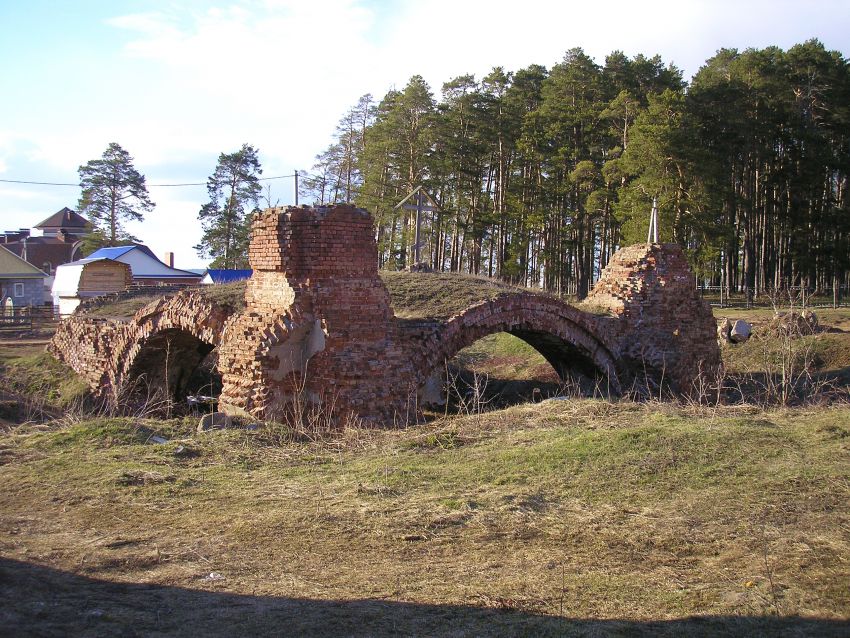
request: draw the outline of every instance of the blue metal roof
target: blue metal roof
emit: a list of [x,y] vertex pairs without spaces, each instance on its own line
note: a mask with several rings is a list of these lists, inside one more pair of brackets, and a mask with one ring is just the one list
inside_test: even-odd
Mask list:
[[145,274],[133,272],[133,277],[135,280],[144,279],[159,279],[200,277],[200,274],[171,267],[165,264],[160,260],[156,256],[147,246],[141,244],[112,247],[107,247],[101,248],[91,254],[87,257],[74,263],[86,263],[104,259],[108,260],[119,261],[119,258],[133,250],[137,250],[146,255],[151,259],[171,271],[169,274],[163,273]]
[[205,272],[212,280],[214,284],[224,284],[247,279],[251,276],[253,271],[250,269],[209,269]]

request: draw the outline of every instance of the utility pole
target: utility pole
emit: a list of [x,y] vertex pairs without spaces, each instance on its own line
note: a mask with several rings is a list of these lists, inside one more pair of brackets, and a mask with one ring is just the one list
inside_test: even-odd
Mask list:
[[298,179],[299,173],[297,169],[294,172],[294,180],[295,202],[295,206],[299,206]]

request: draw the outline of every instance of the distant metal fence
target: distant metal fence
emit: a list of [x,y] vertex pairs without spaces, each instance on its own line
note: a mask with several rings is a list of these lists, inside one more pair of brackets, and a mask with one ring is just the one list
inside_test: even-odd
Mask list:
[[831,288],[824,288],[819,290],[796,286],[777,291],[763,292],[758,295],[752,295],[744,291],[729,291],[723,290],[718,286],[700,286],[698,289],[701,295],[713,306],[735,308],[786,306],[790,305],[792,301],[795,306],[823,307],[839,307],[848,305],[847,291],[845,286],[840,286],[836,292]]

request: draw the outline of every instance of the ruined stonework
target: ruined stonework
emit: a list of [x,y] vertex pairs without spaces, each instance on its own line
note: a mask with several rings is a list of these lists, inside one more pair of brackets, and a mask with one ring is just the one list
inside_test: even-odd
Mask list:
[[315,209],[293,208],[286,210],[270,209],[254,217],[249,259],[254,272],[245,289],[247,310],[231,322],[220,358],[224,387],[220,405],[225,411],[244,412],[268,418],[283,418],[295,399],[325,406],[342,417],[353,414],[390,423],[408,418],[410,396],[415,395],[414,371],[398,335],[387,289],[378,275],[377,251],[371,217],[364,211],[348,206]]
[[47,349],[81,375],[97,395],[115,402],[125,399],[129,393],[153,398],[159,389],[165,389],[174,396],[206,355],[220,345],[225,324],[233,312],[229,307],[219,305],[195,292],[185,291],[174,295],[160,298],[139,310],[129,322],[76,314],[62,322]]
[[395,317],[387,289],[379,276],[373,223],[367,212],[343,204],[335,207],[270,209],[254,216],[249,257],[254,272],[245,289],[245,309],[237,311],[190,290],[161,299],[138,311],[130,321],[102,319],[79,314],[63,322],[49,350],[80,373],[97,393],[117,397],[142,378],[149,386],[158,384],[178,399],[191,370],[205,355],[217,347],[223,386],[219,404],[225,412],[269,419],[291,418],[292,411],[318,405],[338,421],[352,415],[389,427],[410,422],[417,411],[422,392],[458,351],[486,335],[506,331],[528,341],[563,375],[574,369],[603,380],[612,395],[627,391],[639,383],[663,384],[678,392],[690,392],[699,374],[714,372],[720,361],[711,311],[697,293],[683,253],[675,244],[632,246],[616,253],[586,302],[574,307],[548,295],[517,290],[473,305],[449,319],[400,319]]
[[656,383],[668,382],[676,390],[684,394],[691,393],[701,375],[713,376],[720,364],[720,353],[716,343],[716,324],[709,304],[699,295],[684,253],[678,244],[652,244],[626,247],[614,254],[583,305],[605,310],[619,318],[623,335],[617,347],[620,367],[640,379],[641,375],[651,374]]

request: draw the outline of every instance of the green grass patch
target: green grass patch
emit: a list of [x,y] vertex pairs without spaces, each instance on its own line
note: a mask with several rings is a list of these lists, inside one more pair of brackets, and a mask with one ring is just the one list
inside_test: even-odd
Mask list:
[[541,291],[520,288],[495,279],[456,273],[417,273],[402,271],[380,271],[380,275],[390,293],[392,306],[397,317],[405,319],[447,318],[460,313],[476,303],[497,299],[502,295],[525,291],[546,294]]
[[[129,319],[137,312],[149,304],[156,301],[164,296],[153,289],[149,293],[143,290],[141,295],[137,293],[129,297],[121,297],[85,310],[85,314],[89,316],[124,320]],[[239,281],[228,284],[199,286],[187,289],[200,294],[215,304],[227,307],[235,312],[241,310],[246,306],[244,300],[246,285],[246,281]],[[175,293],[169,293],[172,297]]]
[[21,354],[17,352],[6,356],[0,362],[0,379],[4,385],[3,390],[14,393],[29,400],[61,409],[65,409],[83,402],[88,393],[88,386],[75,372],[44,351],[33,354]]
[[154,289],[150,294],[138,295],[127,298],[119,298],[91,308],[84,309],[82,312],[87,316],[122,320],[131,318],[136,312],[149,304],[158,300],[163,296],[161,293],[157,294]]

